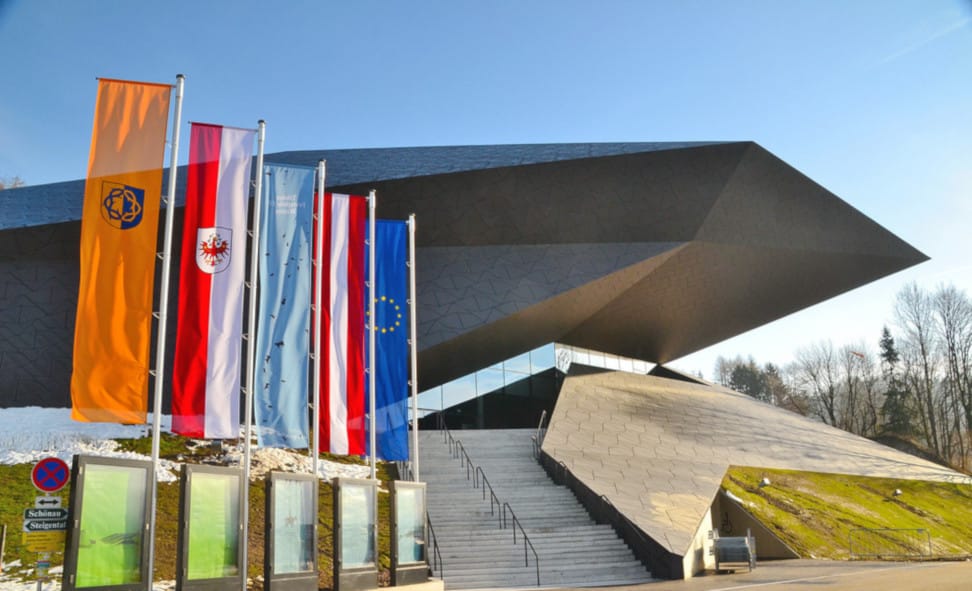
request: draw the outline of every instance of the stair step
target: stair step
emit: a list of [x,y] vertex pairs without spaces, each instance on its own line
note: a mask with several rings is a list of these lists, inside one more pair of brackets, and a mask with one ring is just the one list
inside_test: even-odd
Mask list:
[[[468,468],[443,441],[442,432],[419,432],[423,480],[427,483],[429,513],[444,564],[444,579],[447,590],[536,586],[536,567],[532,550],[525,547],[517,527],[517,544],[513,544],[512,517],[507,509],[507,527],[500,530],[503,509],[490,500],[490,488],[472,485],[483,475],[501,504],[507,502],[539,556],[542,586],[574,587],[644,583],[653,579],[610,525],[596,523],[569,490],[556,484],[533,457],[532,429],[522,430],[456,431],[451,435],[460,442],[473,465]],[[525,550],[528,564],[523,566]]]

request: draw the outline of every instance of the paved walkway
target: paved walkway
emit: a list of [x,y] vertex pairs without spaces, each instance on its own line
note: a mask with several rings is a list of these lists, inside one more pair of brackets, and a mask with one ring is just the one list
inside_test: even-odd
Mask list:
[[598,494],[603,494],[646,533],[674,553],[684,556],[730,465],[734,465],[895,478],[905,480],[928,480],[972,483],[972,478],[885,446],[725,389],[654,377],[608,371],[584,375],[570,375],[565,381],[542,448],[556,460],[563,461],[572,473]]
[[685,581],[670,581],[615,588],[627,591],[736,591],[751,590],[774,591],[792,590],[863,591],[967,591],[972,588],[972,562],[891,563],[885,562],[838,562],[802,560],[763,562],[754,571],[731,574],[702,576]]

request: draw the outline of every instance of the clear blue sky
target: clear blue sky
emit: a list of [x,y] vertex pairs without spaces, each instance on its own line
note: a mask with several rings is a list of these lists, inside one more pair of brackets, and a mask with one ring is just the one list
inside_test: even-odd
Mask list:
[[838,345],[863,340],[874,350],[882,324],[890,319],[894,295],[907,280],[931,287],[945,281],[972,292],[972,8],[970,0],[788,0],[681,1],[540,0],[376,2],[134,1],[0,0],[0,178],[18,176],[32,185],[84,177],[90,139],[97,76],[163,82],[187,75],[184,119],[251,127],[261,118],[268,122],[266,152],[300,149],[472,144],[618,141],[754,140],[932,257],[931,261],[675,362],[674,366],[711,375],[716,355],[752,354],[759,362],[787,363],[797,347],[828,338]]

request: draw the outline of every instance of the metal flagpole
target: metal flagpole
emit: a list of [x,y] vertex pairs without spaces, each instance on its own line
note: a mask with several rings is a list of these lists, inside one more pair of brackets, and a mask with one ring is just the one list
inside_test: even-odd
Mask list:
[[369,307],[368,338],[369,358],[368,378],[369,382],[369,431],[371,479],[376,479],[376,389],[376,369],[375,346],[376,322],[375,299],[376,286],[375,253],[376,236],[375,229],[376,190],[371,190],[368,197],[369,214],[369,276],[368,281]]
[[317,207],[315,212],[316,220],[315,228],[317,248],[317,256],[314,262],[314,321],[314,348],[312,358],[314,364],[311,395],[312,421],[313,426],[311,456],[313,474],[318,478],[320,443],[320,414],[319,403],[320,399],[321,359],[322,316],[323,240],[324,234],[323,229],[325,198],[326,161],[322,159],[318,163],[317,186]]
[[419,462],[418,411],[417,340],[417,314],[415,244],[416,218],[414,213],[409,215],[408,226],[409,252],[408,256],[409,282],[410,343],[410,370],[411,378],[410,382],[411,394],[412,424],[412,463],[413,481],[420,482]]
[[242,591],[246,591],[247,587],[246,566],[248,562],[249,484],[251,456],[251,445],[255,364],[256,315],[258,289],[259,249],[263,176],[263,161],[266,123],[261,119],[258,124],[256,169],[251,234],[248,323],[246,341],[246,350],[247,370],[244,390],[245,398],[244,448],[243,467],[242,522],[242,566],[244,570],[242,580]]
[[152,472],[151,507],[148,537],[148,579],[145,586],[148,591],[152,590],[153,569],[154,561],[157,497],[157,476],[160,452],[161,413],[163,392],[167,315],[175,200],[178,155],[185,76],[179,74],[176,78],[176,95],[172,141],[170,148],[170,165],[166,201],[160,294],[160,304],[158,314],[153,408],[152,443]]

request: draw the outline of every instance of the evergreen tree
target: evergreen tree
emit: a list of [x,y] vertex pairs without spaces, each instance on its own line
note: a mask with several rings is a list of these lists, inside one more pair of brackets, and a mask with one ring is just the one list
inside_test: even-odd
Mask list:
[[901,435],[907,435],[913,432],[907,391],[898,375],[897,367],[900,357],[889,329],[885,326],[879,343],[880,349],[881,366],[885,385],[885,400],[882,406],[882,412],[884,419],[884,428],[885,432]]
[[771,402],[772,397],[767,384],[766,376],[751,357],[748,362],[735,365],[731,372],[729,382],[729,387],[737,391],[748,395],[759,400],[766,402]]

